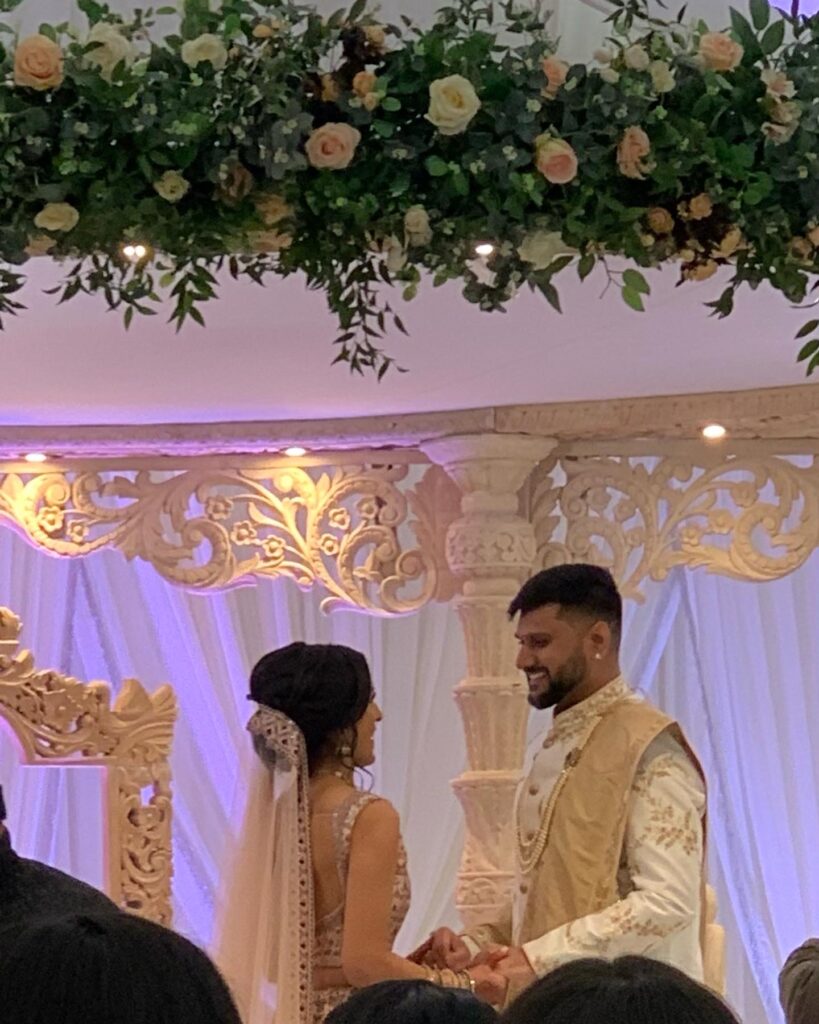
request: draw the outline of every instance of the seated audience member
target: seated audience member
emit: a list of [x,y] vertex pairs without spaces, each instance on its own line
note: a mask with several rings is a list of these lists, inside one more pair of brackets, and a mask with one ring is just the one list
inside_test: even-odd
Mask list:
[[627,956],[613,960],[581,959],[564,964],[530,986],[501,1016],[499,1024],[738,1024],[736,1016],[716,994],[674,967],[645,957]]
[[346,1001],[327,1016],[325,1024],[426,1024],[492,1024],[498,1020],[496,1011],[467,991],[441,987],[425,980],[392,980],[378,983],[356,991]]
[[4,1024],[242,1024],[226,984],[208,957],[188,940],[159,925],[122,912],[39,919],[17,930],[8,941],[0,942],[0,1021]]
[[819,1024],[819,939],[813,938],[808,940],[789,956],[779,976],[780,1000],[788,1024]]
[[8,935],[11,927],[22,926],[40,914],[54,915],[84,912],[117,912],[116,905],[96,889],[56,869],[44,864],[18,856],[13,849],[9,832],[5,825],[6,811],[0,786],[0,925]]

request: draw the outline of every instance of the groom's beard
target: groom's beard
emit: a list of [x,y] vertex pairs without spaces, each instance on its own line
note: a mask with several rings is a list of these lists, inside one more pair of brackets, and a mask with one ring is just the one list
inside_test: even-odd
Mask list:
[[588,668],[586,656],[579,649],[553,674],[544,668],[534,668],[527,671],[529,690],[528,701],[535,709],[544,710],[558,705],[578,686],[585,680]]

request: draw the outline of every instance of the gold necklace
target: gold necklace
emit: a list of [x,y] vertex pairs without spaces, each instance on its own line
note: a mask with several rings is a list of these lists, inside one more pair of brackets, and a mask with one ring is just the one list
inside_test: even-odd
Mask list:
[[518,844],[518,861],[522,874],[527,874],[538,862],[549,840],[556,803],[572,771],[578,763],[583,750],[600,721],[598,717],[583,736],[579,744],[567,753],[564,764],[551,792],[538,829],[532,840],[524,839],[520,826],[519,813],[516,824],[516,832]]

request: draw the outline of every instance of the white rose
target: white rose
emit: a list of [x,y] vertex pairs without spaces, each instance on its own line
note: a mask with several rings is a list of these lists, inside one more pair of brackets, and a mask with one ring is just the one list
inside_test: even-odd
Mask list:
[[115,67],[122,62],[127,68],[132,65],[136,57],[136,49],[132,44],[118,29],[115,25],[105,22],[99,22],[92,27],[86,41],[87,44],[97,44],[85,53],[84,61],[97,67],[100,75],[106,81],[110,82]]
[[673,71],[667,62],[659,60],[651,62],[648,69],[650,73],[654,90],[658,93],[664,93],[672,91],[675,86],[675,76]]
[[442,135],[455,135],[463,132],[482,105],[471,83],[461,75],[453,75],[433,81],[429,87],[430,103],[426,119],[434,125]]
[[189,182],[178,171],[170,170],[164,173],[161,178],[153,183],[153,187],[160,197],[171,203],[176,203],[186,194],[190,187]]
[[618,83],[620,78],[619,72],[610,67],[604,67],[599,72],[600,78],[607,83],[613,85]]
[[644,71],[648,69],[650,62],[650,58],[646,49],[641,44],[634,44],[625,49],[623,55],[626,66],[633,70],[640,71]]
[[557,257],[575,252],[563,240],[559,232],[538,229],[526,236],[517,250],[519,257],[524,261],[531,264],[535,270],[543,270],[549,267]]
[[40,212],[34,217],[34,223],[36,227],[46,231],[55,232],[67,232],[73,229],[79,221],[79,212],[70,204],[62,202],[56,203],[52,202],[46,204]]
[[184,42],[181,49],[181,57],[184,63],[192,68],[196,67],[199,63],[206,62],[211,64],[216,71],[222,70],[226,65],[228,54],[224,43],[220,37],[211,33],[205,33],[192,40]]
[[425,246],[431,242],[433,235],[427,211],[423,206],[417,205],[406,210],[404,221],[404,226],[408,244],[414,246]]
[[608,64],[614,59],[614,52],[606,48],[597,48],[593,54],[594,60],[601,64]]
[[789,99],[794,97],[796,93],[795,85],[786,75],[783,71],[779,71],[769,68],[762,71],[760,77],[766,88],[767,95],[779,99]]

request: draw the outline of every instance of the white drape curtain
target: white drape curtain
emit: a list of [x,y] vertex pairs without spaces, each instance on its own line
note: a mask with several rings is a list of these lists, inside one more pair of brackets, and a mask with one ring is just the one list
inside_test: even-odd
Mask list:
[[[465,766],[461,727],[451,696],[452,685],[465,673],[463,641],[452,609],[434,606],[406,619],[382,620],[346,613],[325,617],[318,610],[319,597],[278,581],[224,594],[191,595],[164,583],[152,569],[110,552],[71,562],[45,557],[6,529],[0,530],[0,603],[14,608],[25,621],[25,638],[41,666],[56,666],[84,679],[138,677],[149,689],[169,680],[179,695],[181,714],[173,760],[176,798],[176,926],[204,944],[210,939],[215,889],[234,815],[239,759],[249,751],[243,729],[250,707],[245,698],[248,669],[263,651],[294,639],[346,642],[363,650],[370,659],[384,712],[373,784],[399,807],[409,850],[415,897],[399,946],[406,951],[436,923],[455,920],[451,897],[462,837],[460,811],[447,783]],[[711,802],[711,873],[728,933],[729,994],[747,1024],[779,1021],[775,975],[786,954],[807,936],[819,933],[819,805],[819,753],[811,738],[819,735],[819,634],[817,630],[819,559],[815,556],[798,573],[773,583],[755,585],[679,570],[661,584],[649,584],[645,605],[627,605],[623,666],[635,685],[681,721],[699,752],[709,777]],[[101,877],[101,844],[89,843],[88,835],[100,833],[99,782],[96,770],[20,769],[12,745],[0,737],[0,781],[6,783],[16,843],[21,849],[99,884]],[[532,735],[548,723],[543,716],[532,716]]]

